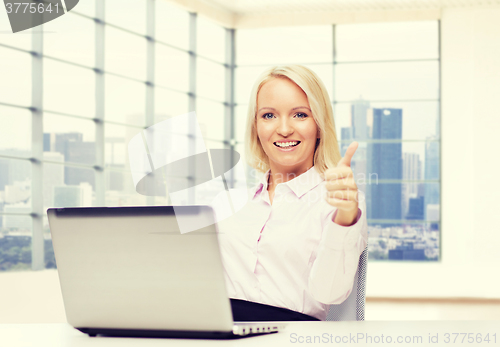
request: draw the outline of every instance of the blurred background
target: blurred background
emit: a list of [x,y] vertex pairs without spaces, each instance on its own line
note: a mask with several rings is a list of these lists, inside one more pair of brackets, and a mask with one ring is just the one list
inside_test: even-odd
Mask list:
[[[256,77],[270,65],[301,64],[313,69],[325,84],[333,105],[337,136],[342,154],[354,139],[360,144],[352,165],[359,188],[366,193],[369,230],[369,257],[366,319],[500,319],[500,283],[491,273],[500,266],[498,200],[500,184],[495,174],[500,169],[493,151],[500,147],[493,142],[499,127],[500,57],[500,0],[352,0],[348,1],[300,0],[81,0],[76,9],[57,19],[30,30],[12,34],[6,12],[0,9],[0,308],[0,322],[46,322],[65,321],[46,211],[48,207],[159,205],[169,204],[168,198],[137,195],[129,168],[127,148],[129,140],[144,129],[171,117],[195,110],[207,148],[232,148],[244,156],[243,138],[250,90]],[[233,187],[255,184],[261,175],[248,166],[229,181]]]

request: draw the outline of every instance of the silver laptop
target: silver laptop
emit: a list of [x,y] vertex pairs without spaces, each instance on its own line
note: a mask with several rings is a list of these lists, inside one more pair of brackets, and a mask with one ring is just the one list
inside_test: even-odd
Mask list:
[[154,206],[150,207],[78,208],[55,208],[47,211],[67,319],[72,326],[88,335],[224,338],[231,338],[253,334],[277,332],[283,326],[278,323],[234,323],[230,303],[226,292],[223,269],[217,237],[216,223],[187,233],[181,233],[176,218],[176,213],[186,219],[214,220],[212,207],[205,206]]

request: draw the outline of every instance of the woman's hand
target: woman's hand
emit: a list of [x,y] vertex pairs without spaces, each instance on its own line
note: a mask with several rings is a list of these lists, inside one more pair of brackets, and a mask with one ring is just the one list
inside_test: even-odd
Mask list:
[[358,214],[358,190],[353,175],[351,167],[351,160],[358,146],[358,142],[352,142],[347,149],[345,155],[338,163],[336,167],[328,170],[324,172],[326,183],[327,195],[326,199],[329,204],[338,208],[338,210],[334,222],[340,225],[349,226],[355,222]]

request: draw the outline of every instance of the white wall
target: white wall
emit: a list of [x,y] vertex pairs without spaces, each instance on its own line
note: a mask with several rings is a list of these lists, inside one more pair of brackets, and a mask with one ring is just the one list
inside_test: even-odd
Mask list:
[[66,323],[66,318],[57,270],[49,269],[51,270],[36,271],[0,272],[0,324],[43,323]]
[[499,154],[500,148],[500,7],[488,8],[447,9],[442,11],[441,36],[442,78],[442,167],[442,260],[438,263],[370,263],[368,269],[367,295],[383,297],[473,297],[500,298],[500,158]]

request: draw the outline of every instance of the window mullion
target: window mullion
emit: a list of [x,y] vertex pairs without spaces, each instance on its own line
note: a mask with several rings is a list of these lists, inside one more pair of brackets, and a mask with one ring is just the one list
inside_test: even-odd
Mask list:
[[[231,149],[231,153],[233,153],[235,149],[235,141],[234,137],[235,133],[234,107],[234,92],[235,86],[234,82],[235,68],[235,29],[226,29],[226,38],[225,43],[226,47],[225,88],[225,110],[224,139],[226,144]],[[234,170],[230,170],[229,187],[233,189],[235,179],[234,174]],[[233,154],[230,157],[230,167],[232,168],[235,166]]]
[[[336,100],[336,92],[335,88],[336,78],[336,49],[337,51],[336,44],[336,26],[334,23],[332,26],[332,59],[333,63],[332,74],[332,92],[331,99],[333,104],[335,104]],[[334,111],[334,115],[335,117],[335,113]]]
[[[197,65],[197,58],[196,54],[197,46],[197,13],[190,13],[189,22],[189,51],[190,55],[189,60],[189,111],[191,112],[196,111],[196,87]],[[195,138],[197,125],[190,121],[189,128],[189,133],[191,136],[189,142],[189,146],[188,150],[189,156],[195,155],[196,143],[197,139]],[[193,161],[189,161],[189,170],[188,168],[189,175],[188,180],[190,180],[189,186],[194,188],[195,172],[196,172]],[[190,204],[195,202],[195,189],[188,189],[188,201]]]
[[96,42],[95,53],[95,71],[96,75],[95,86],[96,90],[95,129],[95,140],[96,160],[94,169],[95,177],[95,204],[98,206],[105,206],[105,175],[104,171],[105,153],[104,125],[105,105],[105,79],[104,75],[105,47],[105,6],[104,1],[96,1],[95,38]]
[[31,245],[32,257],[32,270],[41,270],[45,269],[44,254],[43,217],[44,213],[43,208],[43,35],[42,26],[38,26],[32,29],[32,105],[31,109],[32,117],[32,123],[31,127],[32,137],[32,158],[31,171],[32,177],[31,188],[32,214],[32,241]]
[[[155,102],[155,85],[154,87],[155,79],[155,0],[147,0],[146,22],[147,54],[146,68],[147,72],[146,81],[146,94],[145,117],[146,126],[149,127],[154,125],[155,119],[155,108],[154,110]],[[155,196],[147,196],[146,199],[147,205],[155,205]],[[167,203],[170,203],[169,199]],[[167,198],[168,200],[168,193]]]

